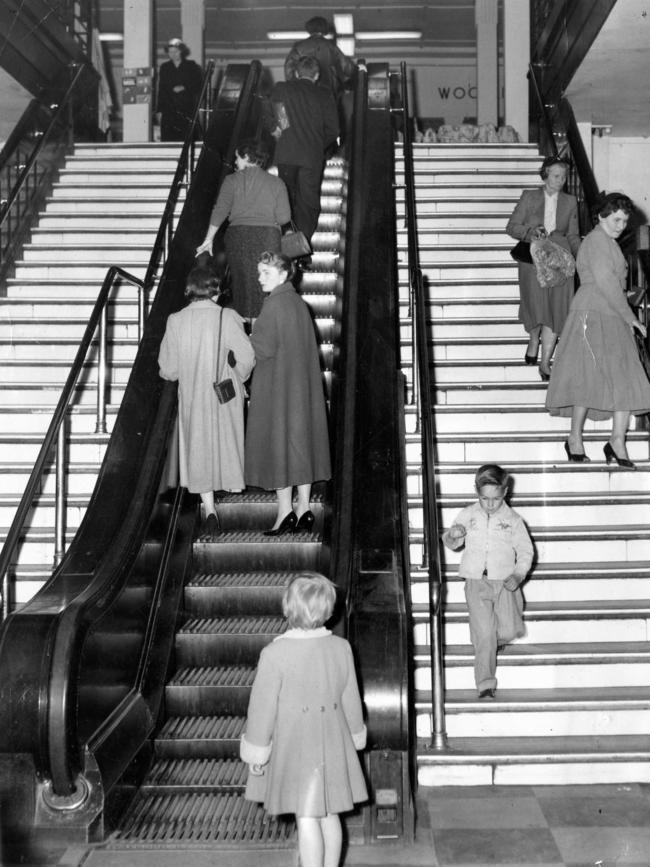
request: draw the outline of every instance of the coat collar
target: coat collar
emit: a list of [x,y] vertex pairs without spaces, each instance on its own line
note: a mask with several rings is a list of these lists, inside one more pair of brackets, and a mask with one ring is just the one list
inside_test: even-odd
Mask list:
[[311,629],[291,628],[274,640],[279,640],[283,638],[301,640],[331,636],[331,631],[322,625],[322,627]]
[[291,282],[285,282],[276,287],[269,293],[267,297],[272,297],[290,292],[295,292],[295,288]]

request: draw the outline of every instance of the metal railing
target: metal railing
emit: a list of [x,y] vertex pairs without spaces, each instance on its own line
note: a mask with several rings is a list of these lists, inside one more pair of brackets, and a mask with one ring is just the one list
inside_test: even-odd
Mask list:
[[56,439],[55,466],[55,542],[54,565],[59,565],[65,552],[65,520],[67,505],[65,480],[67,473],[66,441],[68,412],[75,388],[95,334],[98,330],[98,353],[96,433],[106,433],[107,332],[108,328],[107,309],[113,288],[120,279],[138,287],[138,342],[142,339],[149,299],[161,262],[166,258],[175,228],[174,215],[181,187],[191,183],[195,162],[194,132],[203,108],[204,99],[209,92],[215,63],[209,62],[187,138],[184,143],[161,220],[144,279],[136,277],[118,266],[111,266],[107,272],[37,458],[0,554],[0,575],[2,579],[2,620],[10,613],[12,600],[10,566],[45,467],[51,465],[51,453]]
[[412,376],[413,390],[412,403],[416,406],[417,430],[421,437],[422,460],[423,528],[424,532],[422,569],[427,569],[430,605],[429,613],[432,690],[432,749],[441,750],[448,748],[445,724],[442,621],[442,574],[440,557],[437,498],[435,487],[435,456],[434,452],[435,428],[431,398],[431,380],[429,370],[429,362],[425,287],[419,256],[411,133],[412,125],[409,115],[406,63],[400,65],[403,120],[403,136],[406,222],[407,226],[409,278],[409,313],[412,323]]

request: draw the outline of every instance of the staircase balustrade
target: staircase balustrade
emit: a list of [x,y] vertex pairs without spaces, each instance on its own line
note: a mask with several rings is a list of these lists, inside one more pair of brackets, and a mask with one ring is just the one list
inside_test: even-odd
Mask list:
[[[138,345],[142,337],[151,292],[161,265],[166,259],[175,230],[174,215],[181,189],[191,184],[195,165],[195,132],[202,114],[207,116],[210,106],[205,104],[211,93],[211,84],[214,71],[214,62],[210,61],[206,70],[190,127],[179,158],[144,279],[140,279],[115,264],[108,269],[65,384],[0,555],[0,575],[2,582],[2,620],[11,612],[12,588],[10,569],[12,557],[20,540],[24,525],[44,470],[51,465],[51,454],[55,443],[55,538],[54,565],[59,565],[65,553],[67,494],[65,482],[68,468],[66,449],[66,421],[76,386],[90,347],[97,331],[97,371],[96,434],[106,433],[106,415],[107,403],[106,384],[108,376],[107,353],[108,305],[113,289],[118,282],[126,282],[138,288]],[[40,141],[15,186],[10,200],[0,214],[0,226],[19,194],[48,136],[49,129]],[[62,103],[52,121],[51,128],[70,100],[68,95],[68,102]],[[75,82],[81,73],[79,69]]]
[[426,315],[425,287],[419,257],[411,131],[413,126],[409,113],[406,66],[403,62],[400,67],[403,122],[403,135],[406,221],[408,241],[409,309],[412,325],[412,400],[416,405],[417,430],[420,434],[422,454],[422,477],[424,521],[423,567],[428,573],[430,606],[429,615],[431,668],[432,674],[432,749],[445,750],[447,746],[445,723],[443,663],[442,587],[438,521],[438,509],[435,485],[435,457],[434,453],[435,429],[431,393]]

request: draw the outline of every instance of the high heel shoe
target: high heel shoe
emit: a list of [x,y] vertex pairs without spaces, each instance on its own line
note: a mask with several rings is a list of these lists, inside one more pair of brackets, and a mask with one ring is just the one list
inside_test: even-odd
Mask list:
[[531,366],[537,364],[537,353],[534,355],[530,355],[526,353],[524,357],[524,360],[525,364]]
[[615,460],[619,466],[628,469],[636,469],[636,465],[630,460],[626,458],[620,458],[614,450],[610,442],[607,442],[603,449],[607,465],[609,465],[612,460]]
[[297,521],[294,532],[311,532],[311,530],[315,521],[315,517],[311,510],[306,510]]
[[542,370],[540,365],[539,370],[540,377],[543,382],[549,382],[550,378],[550,372],[548,373]]
[[290,511],[283,519],[277,528],[266,531],[264,531],[264,535],[273,537],[282,535],[288,533],[294,532],[297,522],[296,512]]
[[569,445],[568,440],[564,442],[564,447],[569,461],[574,462],[590,462],[590,458],[584,453],[575,453],[571,452]]

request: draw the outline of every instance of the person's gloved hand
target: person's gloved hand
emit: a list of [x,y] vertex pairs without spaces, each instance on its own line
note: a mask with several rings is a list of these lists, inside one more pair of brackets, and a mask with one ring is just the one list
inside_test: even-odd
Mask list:
[[507,590],[512,591],[516,590],[519,585],[519,581],[516,576],[510,574],[504,581],[504,586]]

